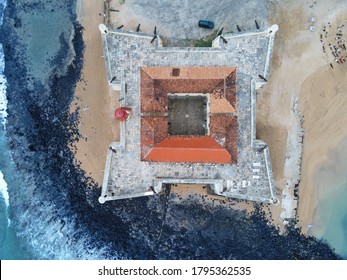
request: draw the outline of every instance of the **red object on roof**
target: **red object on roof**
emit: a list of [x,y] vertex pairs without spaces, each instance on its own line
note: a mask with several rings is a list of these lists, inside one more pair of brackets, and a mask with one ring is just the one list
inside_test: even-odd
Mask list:
[[124,121],[128,119],[130,115],[129,113],[131,110],[131,108],[125,107],[120,107],[115,110],[115,118],[119,121]]
[[149,153],[146,156],[144,160],[148,161],[163,162],[203,162],[210,163],[208,162],[221,163],[231,163],[231,157],[228,151],[225,149],[212,138],[208,136],[203,136],[201,137],[170,137],[165,139],[157,145],[151,149]]

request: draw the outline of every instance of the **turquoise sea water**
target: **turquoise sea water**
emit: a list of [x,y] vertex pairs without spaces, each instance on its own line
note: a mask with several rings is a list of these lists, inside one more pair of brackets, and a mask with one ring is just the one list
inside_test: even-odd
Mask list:
[[[8,152],[8,148],[6,144],[5,131],[5,122],[7,101],[6,98],[6,80],[3,74],[4,68],[3,46],[0,43],[0,259],[17,259],[30,258],[26,252],[22,251],[19,238],[17,238],[16,233],[11,225],[9,209],[9,196],[6,182],[4,176],[3,171],[6,171],[11,176],[9,155]],[[2,13],[6,3],[5,0],[0,0],[0,26],[2,23]]]
[[[0,259],[33,259],[35,255],[27,250],[27,240],[21,238],[11,220],[12,219],[11,198],[11,189],[15,191],[26,187],[21,178],[11,157],[8,140],[6,133],[7,101],[6,94],[7,86],[7,82],[5,74],[5,63],[3,47],[0,41]],[[65,28],[67,36],[71,35],[68,28],[72,26],[61,26],[63,21],[55,18],[48,14],[42,14],[32,13],[27,21],[29,31],[33,35],[27,35],[23,34],[23,36],[27,36],[33,40],[28,46],[32,50],[28,52],[34,55],[30,58],[34,60],[37,66],[34,71],[42,71],[37,76],[46,77],[41,73],[47,73],[50,69],[40,69],[46,65],[41,59],[46,59],[50,55],[49,48],[54,53],[59,46],[60,37],[58,32]],[[4,12],[7,4],[7,0],[0,0],[0,26],[2,25]],[[29,7],[36,4],[35,1],[23,1]],[[45,40],[48,34],[52,35],[53,40]],[[55,49],[52,44],[56,44]],[[69,21],[68,16],[66,21]]]
[[315,175],[314,184],[319,198],[319,202],[314,217],[313,226],[311,230],[316,237],[324,239],[335,248],[337,253],[347,259],[347,139],[345,139],[333,150],[329,154],[329,159],[318,168]]
[[[31,259],[32,257],[30,253],[23,248],[21,239],[17,237],[17,232],[13,227],[11,223],[10,202],[8,190],[8,184],[16,185],[18,186],[21,184],[16,176],[16,171],[14,168],[13,162],[11,161],[6,139],[4,126],[0,124],[0,194],[0,259]],[[2,117],[0,115],[0,123]]]
[[[0,259],[31,259],[31,254],[24,249],[23,250],[22,241],[17,236],[17,234],[11,223],[10,202],[8,188],[8,183],[14,185],[20,185],[20,183],[16,177],[17,172],[16,171],[13,163],[10,157],[5,131],[5,126],[6,108],[7,102],[5,93],[6,87],[6,80],[3,75],[3,68],[4,64],[2,58],[2,47],[0,43]],[[0,0],[0,4],[5,0]]]

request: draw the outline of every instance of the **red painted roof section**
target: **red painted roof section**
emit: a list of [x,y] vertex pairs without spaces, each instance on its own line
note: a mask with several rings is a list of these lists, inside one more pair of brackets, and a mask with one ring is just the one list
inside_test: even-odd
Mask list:
[[213,139],[208,136],[203,136],[201,137],[173,137],[167,138],[157,145],[146,155],[145,159],[146,161],[167,162],[203,162],[226,163],[230,163],[231,159],[230,155],[227,150],[226,150]]

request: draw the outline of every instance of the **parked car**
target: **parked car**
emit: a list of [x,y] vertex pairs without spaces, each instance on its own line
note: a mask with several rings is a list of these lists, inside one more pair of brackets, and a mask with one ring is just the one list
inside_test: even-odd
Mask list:
[[212,21],[204,20],[199,20],[198,25],[200,27],[204,28],[213,29],[214,27],[214,23]]

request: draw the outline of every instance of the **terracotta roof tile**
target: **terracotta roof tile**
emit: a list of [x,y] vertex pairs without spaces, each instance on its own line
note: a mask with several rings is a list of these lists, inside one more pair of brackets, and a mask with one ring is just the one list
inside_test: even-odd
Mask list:
[[[210,94],[210,109],[211,113],[226,113],[235,112],[237,107],[236,90],[236,67],[142,67],[140,84],[141,88],[141,112],[145,113],[168,112],[168,93],[203,93]],[[168,136],[168,117],[148,116],[141,118],[141,159],[151,161],[167,161],[230,163],[237,163],[237,117],[226,115],[212,115],[210,118],[210,136],[196,137],[178,137]]]
[[226,98],[215,98],[215,97],[211,95],[210,100],[210,113],[229,113],[236,112],[236,110],[230,103]]
[[228,152],[230,153],[231,157],[233,163],[237,163],[237,151],[238,131],[237,118],[236,116],[222,115],[211,115],[210,118],[210,134],[221,146],[225,147]]
[[203,162],[226,163],[230,163],[231,159],[230,154],[213,139],[207,135],[202,137],[171,137],[165,139],[151,150],[146,156],[145,160],[149,161],[164,162]]
[[141,117],[141,159],[143,159],[149,152],[153,147],[167,137],[168,134],[167,117]]
[[141,91],[141,112],[167,112],[167,92],[162,88],[158,82],[154,80],[141,68],[141,79],[140,83]]

